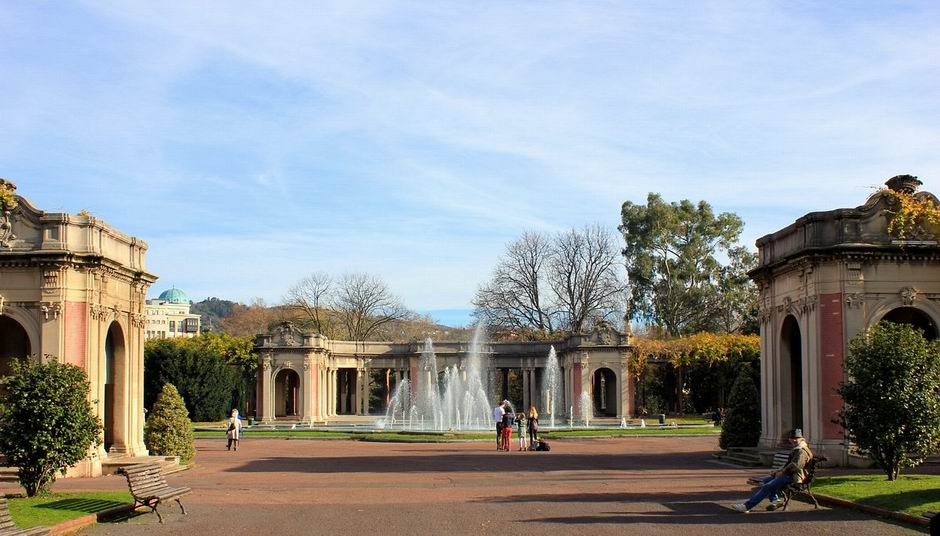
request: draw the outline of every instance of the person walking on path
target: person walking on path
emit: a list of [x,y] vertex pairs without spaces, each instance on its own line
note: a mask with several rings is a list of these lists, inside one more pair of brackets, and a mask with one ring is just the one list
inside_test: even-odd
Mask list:
[[227,450],[231,450],[234,444],[234,449],[237,453],[242,425],[239,417],[239,413],[237,409],[233,409],[232,411],[227,430]]
[[803,437],[801,429],[794,429],[790,434],[789,438],[792,449],[786,465],[779,470],[771,472],[769,476],[763,479],[763,484],[751,498],[744,503],[732,505],[732,509],[742,513],[746,513],[756,506],[765,498],[770,498],[770,504],[767,509],[773,511],[783,505],[777,494],[783,488],[792,483],[801,483],[806,476],[804,469],[807,463],[812,459],[813,455]]
[[493,417],[496,424],[496,438],[497,450],[501,450],[502,446],[503,426],[505,411],[504,406],[506,405],[506,401],[504,401],[495,407],[493,413]]
[[527,441],[527,421],[524,413],[519,413],[517,416],[517,431],[519,435],[519,452],[528,450]]
[[532,449],[535,449],[538,439],[538,429],[539,419],[536,407],[533,404],[529,409],[528,419],[527,419],[529,439],[529,444]]

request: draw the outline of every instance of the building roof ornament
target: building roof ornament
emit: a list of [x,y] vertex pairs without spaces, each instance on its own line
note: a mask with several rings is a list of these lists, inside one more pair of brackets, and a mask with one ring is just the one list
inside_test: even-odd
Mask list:
[[923,183],[916,176],[908,175],[897,175],[886,181],[885,185],[891,190],[897,192],[909,194],[914,194]]

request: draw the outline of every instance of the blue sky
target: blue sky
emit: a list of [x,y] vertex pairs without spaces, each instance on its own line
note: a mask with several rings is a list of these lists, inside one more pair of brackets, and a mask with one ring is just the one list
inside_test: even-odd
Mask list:
[[0,173],[44,210],[76,212],[84,208],[149,243],[148,268],[160,276],[154,294],[174,284],[198,300],[206,296],[279,302],[290,283],[313,271],[367,271],[382,275],[409,306],[453,322],[466,316],[474,290],[487,276],[505,243],[527,229],[551,232],[596,222],[615,228],[623,200],[642,201],[650,190],[670,199],[704,199],[744,217],[747,244],[810,211],[861,204],[874,187],[898,172],[919,175],[928,189],[940,183],[940,2],[505,2],[372,2],[0,2],[0,121]]

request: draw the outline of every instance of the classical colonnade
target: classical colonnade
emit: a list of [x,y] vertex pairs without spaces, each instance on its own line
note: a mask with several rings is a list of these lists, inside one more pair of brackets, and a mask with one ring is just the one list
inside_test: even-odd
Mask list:
[[[430,371],[420,371],[422,344],[416,342],[399,344],[375,342],[333,341],[319,335],[302,333],[289,323],[284,323],[270,333],[255,337],[260,363],[258,375],[258,417],[263,421],[326,422],[353,416],[366,416],[384,412],[386,402],[398,384],[406,378],[414,385],[426,382]],[[556,411],[564,418],[573,410],[577,416],[583,415],[580,406],[582,392],[589,392],[595,401],[594,408],[603,408],[604,416],[620,418],[632,412],[632,387],[627,370],[630,349],[626,336],[606,326],[590,334],[573,334],[558,342],[494,343],[487,345],[481,357],[493,402],[516,395],[515,403],[527,407],[534,404],[541,409],[548,405],[548,392],[544,373],[550,348],[556,346],[560,371],[559,384],[562,400],[556,401]],[[434,344],[439,371],[455,366],[465,375],[470,352],[470,342],[446,342]],[[373,405],[374,390],[385,397]]]

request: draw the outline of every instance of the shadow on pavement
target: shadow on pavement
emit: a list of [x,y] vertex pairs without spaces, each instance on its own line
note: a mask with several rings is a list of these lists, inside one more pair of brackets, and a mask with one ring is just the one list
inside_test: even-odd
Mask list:
[[[707,492],[646,493],[600,493],[523,495],[482,498],[472,502],[483,503],[594,503],[635,503],[682,504],[695,505],[704,503],[691,502],[697,500],[715,503],[726,503],[741,502],[748,497],[746,492],[720,491],[722,492],[705,491]],[[681,499],[685,502],[673,502]]]
[[523,452],[504,453],[495,451],[487,453],[458,453],[388,456],[320,457],[274,457],[254,459],[244,464],[226,469],[226,472],[358,473],[467,472],[480,472],[487,473],[597,470],[622,471],[716,471],[715,467],[709,467],[702,462],[710,457],[711,452],[681,453],[579,454]]
[[785,512],[758,512],[747,514],[732,511],[722,504],[703,502],[666,502],[662,503],[669,511],[654,511],[630,513],[612,513],[608,515],[575,516],[563,517],[552,517],[524,520],[524,523],[535,524],[539,523],[577,525],[602,524],[646,524],[691,525],[743,524],[752,525],[758,524],[799,523],[808,523],[858,520],[865,516],[842,510],[829,510]]

